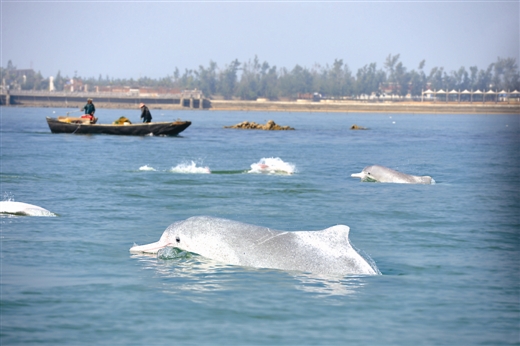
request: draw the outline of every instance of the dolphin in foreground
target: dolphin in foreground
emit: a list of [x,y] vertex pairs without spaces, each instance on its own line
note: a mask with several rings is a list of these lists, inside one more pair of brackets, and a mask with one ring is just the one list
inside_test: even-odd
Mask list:
[[424,184],[433,184],[436,182],[429,176],[417,176],[405,174],[386,167],[375,165],[366,167],[359,173],[351,174],[351,177],[359,178],[363,181],[371,182],[392,183]]
[[156,253],[161,249],[167,247],[174,247],[231,265],[245,266],[259,268],[268,268],[292,271],[299,271],[319,274],[340,275],[357,274],[374,275],[381,274],[372,260],[368,258],[372,265],[354,249],[348,239],[349,227],[342,225],[338,225],[319,231],[304,231],[286,232],[225,219],[203,216],[198,216],[171,224],[164,232],[159,241],[141,246],[135,245],[130,249],[130,253]]
[[55,214],[41,207],[34,205],[20,202],[8,201],[0,201],[0,214],[8,214],[24,216],[56,216]]

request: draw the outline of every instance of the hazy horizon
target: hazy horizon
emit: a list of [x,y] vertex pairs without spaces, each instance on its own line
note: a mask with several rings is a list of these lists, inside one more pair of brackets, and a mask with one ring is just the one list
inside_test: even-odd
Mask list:
[[222,69],[235,59],[243,63],[258,57],[259,61],[281,68],[291,69],[297,65],[307,67],[332,65],[335,59],[342,59],[354,74],[365,65],[375,62],[382,69],[387,56],[400,54],[400,60],[408,70],[417,69],[420,62],[425,59],[425,73],[436,67],[442,67],[448,72],[473,66],[484,70],[499,57],[519,59],[520,5],[518,1],[481,2],[477,1],[310,1],[306,2],[278,1],[197,1],[193,2],[171,1],[132,2],[126,1],[7,1],[1,0],[1,66],[6,67],[9,60],[19,69],[31,68],[42,73],[43,77],[55,76],[59,70],[62,76],[129,78],[149,77],[154,79],[171,75],[177,67],[182,74],[185,69],[197,70],[201,66],[207,67],[212,60]]

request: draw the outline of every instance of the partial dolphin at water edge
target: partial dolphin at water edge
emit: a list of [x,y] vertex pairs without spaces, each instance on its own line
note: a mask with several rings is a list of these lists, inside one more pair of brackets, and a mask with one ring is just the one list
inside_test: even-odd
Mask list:
[[57,215],[41,207],[34,205],[20,202],[8,201],[0,201],[0,214],[7,214],[25,216],[55,216]]
[[362,257],[352,246],[348,239],[350,227],[343,225],[338,225],[319,231],[279,231],[268,228],[225,219],[203,216],[199,216],[171,224],[164,232],[159,241],[141,246],[135,245],[130,249],[130,253],[156,253],[161,249],[168,247],[174,247],[228,264],[260,268],[267,268],[323,274],[339,275],[358,274],[373,275],[381,274],[371,259]]
[[365,167],[360,173],[351,174],[351,177],[359,178],[363,181],[373,182],[390,183],[397,183],[420,184],[433,184],[436,182],[429,176],[417,176],[405,174],[383,166],[375,165]]

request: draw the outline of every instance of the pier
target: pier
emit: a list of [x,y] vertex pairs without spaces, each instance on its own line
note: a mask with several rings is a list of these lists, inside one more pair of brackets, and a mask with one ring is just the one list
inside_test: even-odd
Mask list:
[[148,94],[99,92],[59,92],[37,91],[14,91],[2,92],[0,95],[0,105],[5,106],[51,107],[65,107],[78,108],[83,107],[88,98],[92,98],[97,107],[102,108],[139,108],[139,103],[144,103],[150,107],[154,108],[203,109],[207,109],[211,106],[209,100],[205,99],[201,91],[195,90],[186,90],[176,94]]

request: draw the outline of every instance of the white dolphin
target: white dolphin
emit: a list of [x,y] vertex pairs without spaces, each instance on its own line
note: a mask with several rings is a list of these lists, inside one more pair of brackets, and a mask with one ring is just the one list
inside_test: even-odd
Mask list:
[[20,202],[8,201],[0,201],[0,214],[7,214],[27,216],[56,216],[55,214],[41,207],[34,205]]
[[380,166],[378,165],[366,166],[360,173],[351,174],[351,177],[359,178],[363,181],[375,182],[388,183],[397,183],[420,184],[432,184],[436,182],[429,176],[417,176],[405,174],[386,167]]
[[199,216],[171,224],[164,232],[159,241],[141,246],[135,245],[130,249],[130,253],[155,253],[166,247],[174,247],[228,264],[260,268],[269,268],[293,271],[299,271],[319,274],[338,275],[359,274],[373,275],[381,274],[371,259],[365,259],[353,248],[348,239],[349,227],[342,225],[338,225],[319,231],[300,231],[288,232],[272,230],[266,227],[258,226],[225,219],[203,216]]

